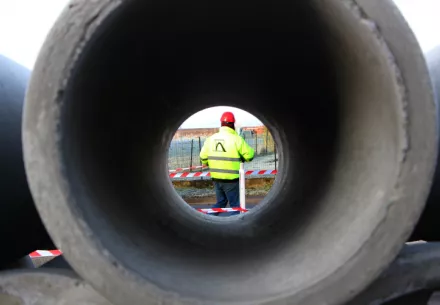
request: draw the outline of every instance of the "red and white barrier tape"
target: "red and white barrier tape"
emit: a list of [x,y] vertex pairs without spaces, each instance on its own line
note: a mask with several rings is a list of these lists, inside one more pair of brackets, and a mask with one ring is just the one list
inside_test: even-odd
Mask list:
[[211,208],[209,209],[196,209],[200,212],[205,213],[203,214],[217,213],[230,212],[237,211],[241,212],[245,212],[249,211],[247,209],[239,208]]
[[200,169],[207,168],[209,167],[205,165],[201,166],[196,166],[185,168],[178,168],[173,170],[169,170],[170,173],[180,172],[190,170]]
[[59,250],[37,250],[33,252],[28,255],[32,258],[43,257],[52,257],[61,255],[63,253]]
[[[188,172],[184,172],[182,173],[170,173],[170,178],[186,178],[199,177],[203,177],[210,176],[210,172],[194,172],[192,173]],[[263,175],[275,175],[277,174],[277,170],[249,170],[251,171],[246,171],[245,174],[246,176]]]

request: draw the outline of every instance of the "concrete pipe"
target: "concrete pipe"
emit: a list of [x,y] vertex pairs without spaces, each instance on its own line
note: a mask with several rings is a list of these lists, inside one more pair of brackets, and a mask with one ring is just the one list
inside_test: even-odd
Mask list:
[[[397,258],[384,273],[365,290],[350,302],[346,305],[362,305],[387,304],[392,301],[397,302],[397,299],[404,300],[409,297],[429,300],[430,296],[429,291],[440,289],[440,243],[422,243],[416,244],[406,245]],[[419,304],[425,304],[421,302]]]
[[[377,0],[238,1],[164,0],[143,1],[77,0],[68,5],[49,34],[35,65],[26,99],[23,139],[27,174],[38,209],[56,243],[74,269],[112,302],[120,304],[341,304],[365,288],[395,257],[411,232],[424,206],[432,178],[437,149],[435,104],[424,57],[411,31],[391,1]],[[261,204],[250,212],[233,217],[217,218],[193,211],[174,191],[167,172],[167,153],[172,136],[183,121],[196,111],[215,105],[230,105],[252,112],[266,124],[277,142],[280,159],[280,171],[270,192]]]
[[429,300],[427,305],[440,305],[440,291],[435,291],[437,292],[434,292]]
[[[440,161],[438,158],[434,179],[429,197],[428,198],[426,206],[419,221],[410,237],[411,241],[417,240],[436,241],[440,241],[440,227],[438,224],[440,213]],[[437,47],[425,54],[429,69],[436,97],[436,102],[438,106],[440,103],[440,47]]]
[[26,88],[30,75],[30,71],[24,67],[6,57],[0,55],[0,196],[0,249],[0,269],[22,258],[34,250],[52,246],[52,242],[45,229],[36,209],[27,183],[23,159],[21,136],[22,113]]
[[407,295],[394,299],[391,301],[382,304],[385,305],[438,305],[440,304],[432,303],[431,298],[432,300],[433,292],[431,291],[421,291],[411,294]]
[[32,305],[36,304],[55,305],[110,305],[112,304],[99,294],[89,285],[85,283],[71,270],[56,269],[44,268],[45,269],[19,270],[6,271],[0,273],[0,304],[5,305]]

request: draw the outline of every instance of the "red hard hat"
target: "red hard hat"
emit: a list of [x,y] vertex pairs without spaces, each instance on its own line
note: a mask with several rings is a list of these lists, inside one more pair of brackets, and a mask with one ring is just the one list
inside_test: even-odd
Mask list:
[[221,117],[221,122],[235,123],[235,118],[232,112],[224,112],[222,116]]

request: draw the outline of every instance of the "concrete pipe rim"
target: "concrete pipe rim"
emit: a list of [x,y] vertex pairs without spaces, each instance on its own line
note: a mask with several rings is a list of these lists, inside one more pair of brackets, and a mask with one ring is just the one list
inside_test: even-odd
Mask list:
[[[340,304],[365,287],[391,262],[410,233],[423,207],[429,188],[436,155],[435,107],[424,60],[417,42],[391,1],[350,1],[328,0],[318,7],[315,2],[297,2],[293,10],[283,1],[271,3],[271,15],[267,15],[267,3],[252,2],[254,10],[248,11],[248,1],[208,5],[197,1],[182,4],[178,2],[103,1],[72,1],[50,32],[37,61],[26,98],[23,137],[27,174],[38,209],[53,239],[76,271],[113,302],[123,304],[129,301],[135,304],[170,302],[181,304],[316,304],[325,299],[328,304]],[[166,169],[167,147],[175,130],[191,114],[206,107],[224,104],[226,99],[231,105],[253,112],[267,125],[279,145],[280,171],[270,195],[262,206],[233,220],[217,219],[197,213],[185,205],[172,188]],[[397,37],[387,25],[390,19],[401,31]],[[143,169],[151,169],[155,176],[148,176]],[[300,49],[292,36],[306,47]],[[289,102],[290,112],[282,107]]]

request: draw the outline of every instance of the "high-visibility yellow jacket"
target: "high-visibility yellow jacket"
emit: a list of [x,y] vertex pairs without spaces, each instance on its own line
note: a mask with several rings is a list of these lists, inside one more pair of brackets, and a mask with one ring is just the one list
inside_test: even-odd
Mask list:
[[209,166],[210,174],[213,179],[228,180],[239,179],[240,162],[249,162],[253,160],[254,156],[254,151],[252,147],[250,147],[242,137],[238,135],[236,131],[229,127],[221,126],[219,132],[207,138],[200,152],[200,157],[202,164]]

